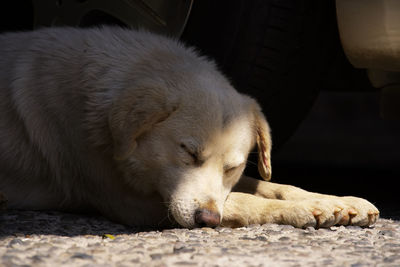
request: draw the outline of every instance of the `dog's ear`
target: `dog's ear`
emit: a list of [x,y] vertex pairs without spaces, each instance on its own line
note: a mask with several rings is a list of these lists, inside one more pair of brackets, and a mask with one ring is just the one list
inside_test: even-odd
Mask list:
[[272,169],[271,164],[271,150],[272,144],[270,132],[270,128],[266,120],[264,115],[263,115],[260,107],[257,103],[254,110],[254,123],[256,134],[256,140],[258,148],[258,170],[260,174],[265,180],[269,181],[271,178]]
[[153,88],[151,89],[146,88],[142,89],[128,90],[119,97],[113,104],[110,115],[109,120],[113,141],[114,158],[118,160],[124,160],[128,158],[134,150],[137,145],[137,138],[150,130],[154,125],[167,119],[178,107],[178,102],[175,100],[165,96],[164,90],[160,89],[158,90]]

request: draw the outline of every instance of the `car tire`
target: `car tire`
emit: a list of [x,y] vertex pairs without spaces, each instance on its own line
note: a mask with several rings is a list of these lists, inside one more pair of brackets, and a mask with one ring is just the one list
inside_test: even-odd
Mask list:
[[274,146],[274,152],[285,143],[308,113],[318,94],[320,85],[332,58],[333,42],[336,26],[334,1],[286,0],[235,0],[223,1],[203,0],[194,2],[191,13],[182,38],[186,43],[198,47],[202,53],[215,59],[222,70],[232,81],[233,85],[241,92],[252,96],[258,100],[262,107],[271,126]]

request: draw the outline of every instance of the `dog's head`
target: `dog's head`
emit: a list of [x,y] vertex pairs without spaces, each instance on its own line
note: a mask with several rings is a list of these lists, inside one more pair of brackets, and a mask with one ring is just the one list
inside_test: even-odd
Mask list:
[[257,143],[259,154],[259,170],[262,177],[269,180],[271,175],[270,154],[271,144],[269,127],[256,101],[235,91],[226,79],[214,69],[207,65],[197,68],[195,72],[182,72],[178,75],[174,72],[165,72],[157,73],[159,79],[143,80],[131,90],[126,90],[115,103],[110,118],[110,124],[114,141],[114,156],[125,176],[126,181],[136,190],[145,193],[157,192],[161,195],[174,219],[182,226],[191,228],[198,226],[217,226],[223,215],[223,205],[231,189],[238,181],[246,165],[248,154]]

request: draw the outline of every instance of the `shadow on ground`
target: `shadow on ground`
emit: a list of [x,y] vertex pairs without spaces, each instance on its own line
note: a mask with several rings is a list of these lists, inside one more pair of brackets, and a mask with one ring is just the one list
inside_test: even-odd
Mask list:
[[8,210],[0,213],[0,238],[12,235],[30,236],[31,235],[48,235],[69,236],[88,235],[103,236],[107,234],[115,235],[128,234],[154,230],[150,228],[136,227],[130,227],[112,222],[103,217],[94,215],[73,214],[54,211],[26,211]]

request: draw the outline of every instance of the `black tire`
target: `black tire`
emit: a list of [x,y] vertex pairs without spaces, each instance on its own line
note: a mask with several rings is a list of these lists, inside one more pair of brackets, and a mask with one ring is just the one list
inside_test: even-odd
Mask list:
[[224,1],[203,0],[195,1],[185,30],[182,37],[186,43],[196,46],[205,54],[215,59],[225,74],[230,77],[235,87],[240,91],[256,98],[262,106],[272,130],[274,150],[280,147],[292,134],[307,114],[315,99],[318,94],[319,86],[330,59],[335,27],[335,8],[334,1],[288,0],[228,0]]

